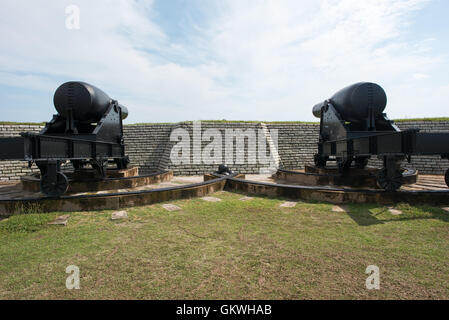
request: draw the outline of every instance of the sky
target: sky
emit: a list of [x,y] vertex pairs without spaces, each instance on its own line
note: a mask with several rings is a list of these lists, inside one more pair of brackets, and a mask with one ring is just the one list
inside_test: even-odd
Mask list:
[[[93,84],[128,108],[130,114],[125,123],[170,122],[201,120],[317,121],[311,111],[313,105],[330,97],[338,90],[354,82],[367,81],[378,83],[385,89],[388,99],[386,111],[388,118],[449,117],[449,81],[449,1],[445,0],[232,0],[151,0],[145,1],[123,0],[0,0],[0,121],[17,121],[34,122],[49,121],[54,113],[53,94],[57,87],[66,81],[79,80]],[[79,8],[79,28],[67,28],[67,20],[73,24],[73,11],[65,12],[70,4]]]

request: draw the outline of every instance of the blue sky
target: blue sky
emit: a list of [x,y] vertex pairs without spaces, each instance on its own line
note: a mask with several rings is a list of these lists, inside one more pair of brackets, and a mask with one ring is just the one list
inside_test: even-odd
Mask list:
[[[255,0],[161,0],[147,1],[113,0],[28,1],[24,0],[1,0],[0,5],[0,121],[49,121],[54,111],[52,101],[54,90],[64,81],[81,80],[94,84],[128,107],[130,115],[126,122],[165,122],[210,119],[249,120],[315,120],[311,113],[312,105],[329,97],[337,90],[353,82],[370,81],[378,83],[385,88],[388,98],[387,114],[392,118],[449,116],[446,103],[449,99],[449,23],[446,15],[449,10],[449,0],[275,0],[271,1]],[[66,6],[76,4],[80,10],[80,29],[70,30],[66,28]]]

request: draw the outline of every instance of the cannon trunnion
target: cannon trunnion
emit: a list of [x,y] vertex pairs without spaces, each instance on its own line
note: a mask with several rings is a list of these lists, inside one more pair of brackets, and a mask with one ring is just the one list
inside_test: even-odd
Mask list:
[[125,149],[122,120],[128,116],[128,110],[99,89],[87,83],[71,81],[63,84],[56,91],[54,97],[54,105],[58,112],[45,126],[39,133],[23,132],[20,137],[8,137],[0,139],[0,160],[23,160],[36,163],[41,173],[41,191],[48,196],[60,196],[67,191],[69,181],[66,176],[61,170],[61,165],[67,161],[71,162],[75,170],[80,170],[89,163],[95,170],[99,179],[106,178],[106,169],[109,162],[115,163],[118,169],[126,169],[130,159],[125,155]]
[[[383,161],[383,167],[377,174],[378,186],[388,191],[394,191],[400,188],[403,182],[401,165],[402,161],[406,159],[410,162],[411,157],[417,155],[439,155],[443,158],[449,159],[449,133],[432,133],[422,132],[418,129],[412,129],[401,131],[383,112],[386,106],[387,100],[384,90],[377,84],[366,82],[360,82],[342,89],[329,99],[313,107],[313,114],[320,119],[320,132],[318,146],[318,153],[313,157],[316,167],[325,167],[329,160],[335,160],[341,173],[347,172],[353,163],[359,168],[364,168],[372,156],[376,156]],[[447,184],[449,187],[449,169],[445,174]]]

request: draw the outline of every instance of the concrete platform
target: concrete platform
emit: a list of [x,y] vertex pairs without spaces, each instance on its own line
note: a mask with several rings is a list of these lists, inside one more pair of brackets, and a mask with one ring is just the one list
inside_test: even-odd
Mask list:
[[[203,182],[203,176],[191,176],[185,177],[181,176],[171,177],[171,180],[158,182],[142,186],[127,188],[119,188],[108,190],[104,190],[93,192],[79,192],[71,194],[72,197],[91,195],[103,195],[136,191],[149,190],[181,186]],[[8,200],[13,199],[17,200],[24,199],[42,199],[49,198],[39,191],[35,192],[22,189],[21,182],[13,182],[11,183],[2,183],[0,186],[0,200]]]
[[274,196],[296,200],[317,201],[337,204],[358,203],[394,204],[401,202],[416,204],[449,205],[449,190],[445,184],[443,176],[421,175],[415,184],[403,186],[398,192],[387,192],[383,190],[367,188],[363,189],[346,187],[340,188],[325,186],[305,186],[288,183],[274,179],[269,175],[245,175],[221,176],[214,174],[209,174],[202,176],[192,176],[174,177],[169,181],[161,181],[153,184],[131,188],[124,188],[94,192],[82,192],[55,198],[46,197],[39,192],[22,191],[20,183],[0,184],[0,216],[10,215],[21,212],[78,211],[111,209],[116,210],[128,207],[145,205],[177,199],[196,197],[204,197],[222,190],[247,194]]
[[[448,191],[449,193],[449,189],[445,182],[444,176],[440,175],[418,175],[416,178],[416,182],[411,184],[401,186],[400,191]],[[262,175],[255,175],[247,174],[245,180],[258,182],[265,183],[269,183],[281,185],[286,185],[309,186],[298,183],[294,183],[291,181],[279,179],[271,175],[266,174]],[[344,190],[361,190],[361,188],[345,186]],[[364,190],[382,191],[377,188],[373,188],[367,187],[362,189]]]
[[391,204],[402,202],[414,204],[430,204],[434,205],[439,204],[444,205],[449,203],[449,188],[445,185],[444,176],[432,175],[419,175],[416,183],[402,186],[398,191],[390,192],[373,188],[338,187],[328,186],[307,186],[296,184],[286,181],[279,180],[269,175],[246,175],[246,179],[230,178],[227,179],[225,188],[227,191],[270,196],[281,197],[292,199],[300,199],[310,201],[317,201],[337,204],[354,203],[368,203]]
[[[279,183],[287,183],[308,186],[335,186],[346,187],[369,188],[379,189],[377,185],[376,172],[380,169],[368,167],[363,169],[354,168],[353,167],[349,169],[347,174],[343,174],[339,173],[337,168],[330,167],[320,168],[313,166],[305,166],[304,170],[287,170],[279,169],[272,177]],[[404,170],[403,175],[403,185],[413,184],[417,182],[418,172],[414,170]]]
[[[98,192],[110,190],[127,189],[143,187],[164,182],[169,182],[173,177],[173,172],[169,171],[159,172],[147,175],[133,176],[128,175],[128,170],[121,170],[105,179],[99,180],[100,179],[95,179],[89,175],[82,176],[82,179],[76,179],[73,175],[69,175],[69,186],[67,192],[64,194],[76,194],[86,192]],[[29,175],[21,178],[22,190],[34,193],[40,193],[40,175]],[[120,173],[125,174],[120,177]]]
[[22,191],[20,183],[10,183],[0,185],[0,215],[10,215],[16,213],[33,211],[34,212],[65,211],[78,211],[112,209],[116,209],[140,205],[144,205],[176,199],[194,197],[202,197],[224,189],[225,178],[217,178],[204,182],[203,176],[190,176],[188,177],[174,177],[169,181],[158,182],[153,184],[132,188],[127,188],[93,192],[83,192],[66,195],[56,198],[48,197],[39,192]]

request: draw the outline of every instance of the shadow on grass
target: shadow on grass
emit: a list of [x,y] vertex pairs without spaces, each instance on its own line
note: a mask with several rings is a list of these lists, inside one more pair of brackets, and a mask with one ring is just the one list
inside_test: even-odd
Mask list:
[[[347,215],[360,226],[368,226],[395,222],[419,220],[437,219],[445,222],[449,222],[449,213],[438,207],[427,206],[423,205],[415,206],[404,204],[396,204],[404,211],[402,215],[398,216],[389,215],[388,218],[382,218],[381,215],[388,212],[388,208],[382,205],[374,204],[358,204],[342,205],[345,209]],[[235,194],[247,195],[255,197],[273,200],[277,200],[298,201],[304,204],[322,204],[324,203],[316,200],[293,199],[289,197],[281,197],[273,195],[261,195],[239,191],[228,191]]]
[[[378,224],[382,224],[389,221],[379,220],[376,216],[384,212],[383,210],[381,213],[375,213],[371,210],[370,209],[366,210],[354,210],[353,208],[347,207],[346,208],[346,212],[348,216],[352,219],[360,226],[369,226]],[[371,209],[377,208],[377,207],[373,205]]]
[[[353,219],[359,226],[368,226],[393,222],[436,219],[440,220],[444,222],[449,222],[449,213],[440,208],[424,206],[412,207],[406,204],[404,211],[401,216],[394,216],[394,218],[388,219],[381,219],[377,217],[384,213],[388,212],[388,208],[384,208],[380,211],[376,213],[376,209],[380,209],[378,205],[372,204],[374,205],[365,205],[357,207],[353,205],[346,207],[346,211],[349,217]],[[422,216],[422,213],[426,213],[426,216]]]

